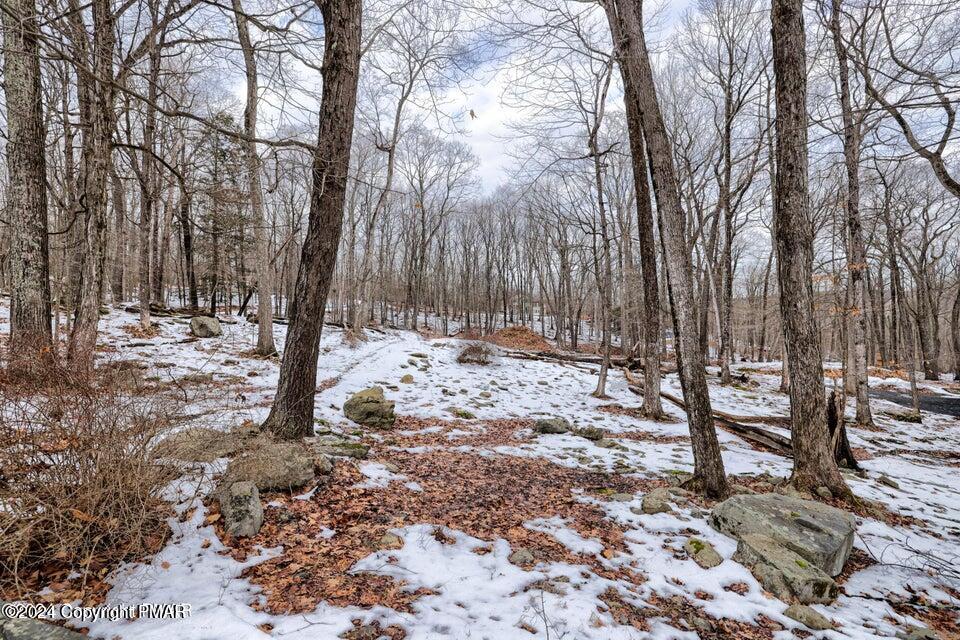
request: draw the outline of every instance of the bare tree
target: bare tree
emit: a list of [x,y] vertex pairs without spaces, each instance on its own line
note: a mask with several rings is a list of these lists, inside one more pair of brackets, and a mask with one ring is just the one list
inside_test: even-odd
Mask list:
[[867,333],[866,278],[867,260],[860,213],[860,152],[862,120],[855,123],[852,104],[847,51],[841,25],[841,0],[832,0],[830,17],[828,22],[838,63],[838,76],[843,128],[844,163],[847,177],[845,209],[846,213],[846,227],[849,247],[847,260],[851,287],[853,296],[852,307],[846,311],[850,317],[854,348],[853,361],[856,384],[856,421],[859,426],[872,426],[873,422],[870,406],[867,367],[866,337]]
[[693,291],[692,261],[686,239],[685,216],[680,203],[671,145],[657,98],[655,83],[643,32],[642,3],[629,0],[608,0],[604,3],[619,63],[626,68],[625,81],[633,85],[633,92],[638,104],[647,153],[643,154],[641,149],[632,148],[634,171],[642,172],[648,160],[660,217],[659,229],[664,250],[668,285],[675,330],[675,340],[679,371],[693,447],[695,474],[691,484],[708,495],[722,497],[729,491],[713,419],[705,372],[705,363],[699,344],[698,322]]
[[790,401],[794,466],[792,483],[803,490],[826,486],[836,495],[852,497],[836,463],[828,431],[821,348],[814,309],[812,278],[813,252],[813,231],[810,219],[808,191],[806,85],[806,47],[802,0],[774,0],[771,14],[777,111],[776,126],[777,173],[775,190],[774,225],[780,292],[780,305],[790,372]]
[[361,0],[318,0],[323,18],[325,38],[322,72],[323,92],[319,113],[319,128],[312,169],[313,182],[308,226],[303,244],[292,305],[289,316],[290,322],[281,365],[277,392],[269,415],[264,425],[280,438],[295,439],[312,433],[319,345],[329,289],[333,274],[341,232],[358,84],[361,40]]
[[11,231],[10,265],[13,278],[10,325],[11,333],[10,353],[20,357],[35,353],[51,344],[51,308],[50,295],[45,144],[46,140],[43,112],[39,42],[40,36],[36,3],[32,0],[11,0],[2,7],[4,58],[3,73],[7,110],[7,164],[9,176],[6,206],[6,221]]
[[241,0],[232,0],[232,4],[239,41],[243,55],[246,83],[246,100],[243,119],[244,123],[246,168],[250,205],[253,220],[256,251],[255,267],[258,302],[258,335],[256,353],[267,356],[277,353],[273,335],[273,269],[270,258],[270,242],[264,210],[261,180],[261,164],[256,142],[259,93],[259,85],[256,48],[250,36],[247,16],[244,12]]

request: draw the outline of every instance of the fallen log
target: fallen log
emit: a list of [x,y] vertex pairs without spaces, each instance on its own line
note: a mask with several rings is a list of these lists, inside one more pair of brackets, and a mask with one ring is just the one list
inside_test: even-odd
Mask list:
[[[722,428],[774,452],[787,457],[792,457],[792,443],[789,437],[749,424],[745,424],[737,420],[738,416],[734,416],[718,411],[714,411],[713,416],[715,423]],[[685,411],[685,403],[679,398],[667,392],[661,392],[661,396]],[[642,390],[633,385],[628,385],[629,389],[636,394],[642,396]],[[782,419],[782,416],[773,416],[772,419]]]
[[[600,366],[603,362],[603,357],[599,355],[543,351],[531,351],[509,350],[506,355],[521,359],[588,364]],[[633,370],[643,370],[642,360],[635,358],[628,358],[620,356],[613,356],[610,361],[611,366]]]

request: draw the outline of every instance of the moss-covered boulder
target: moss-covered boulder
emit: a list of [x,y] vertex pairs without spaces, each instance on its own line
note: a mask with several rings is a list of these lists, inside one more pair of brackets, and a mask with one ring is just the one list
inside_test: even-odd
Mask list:
[[377,386],[355,393],[344,403],[343,410],[346,417],[359,425],[381,429],[387,429],[394,425],[396,418],[394,412],[395,403],[384,398],[383,389]]
[[251,442],[249,447],[229,463],[222,484],[225,488],[236,482],[251,481],[259,491],[288,491],[300,488],[313,480],[315,476],[314,454],[305,446],[298,442],[272,442],[260,439]]

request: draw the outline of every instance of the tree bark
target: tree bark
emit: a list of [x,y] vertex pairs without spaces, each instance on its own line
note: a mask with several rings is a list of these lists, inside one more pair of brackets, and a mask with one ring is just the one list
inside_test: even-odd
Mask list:
[[806,87],[806,58],[802,0],[774,0],[771,13],[777,113],[776,124],[777,177],[774,198],[774,230],[781,295],[780,304],[789,367],[792,434],[795,455],[792,481],[798,488],[811,489],[825,485],[836,495],[851,496],[834,458],[828,429],[821,349],[814,312],[814,298],[812,282],[813,260],[813,228],[809,214],[808,191]]
[[258,307],[258,338],[255,352],[260,355],[267,356],[277,353],[273,333],[273,313],[272,302],[274,286],[269,244],[264,211],[259,156],[255,142],[258,116],[258,75],[256,53],[249,34],[248,21],[240,0],[232,0],[238,34],[245,65],[246,87],[246,100],[244,112],[244,132],[247,138],[244,147],[250,204],[253,220],[256,251],[256,271]]
[[868,427],[874,425],[870,406],[866,346],[867,323],[866,312],[865,274],[867,261],[860,214],[860,181],[859,177],[860,139],[859,126],[854,123],[850,88],[847,52],[844,44],[840,20],[841,0],[832,0],[830,27],[839,67],[839,83],[843,128],[843,142],[845,166],[847,176],[846,211],[846,223],[849,247],[848,254],[848,266],[852,297],[851,305],[846,312],[851,315],[852,341],[853,345],[852,362],[854,369],[857,425]]
[[[642,25],[642,0],[607,0],[604,5],[610,26],[619,63],[626,68],[625,80],[633,85],[633,95],[637,102],[661,222],[659,228],[665,255],[668,289],[673,314],[678,367],[691,437],[695,468],[692,486],[711,496],[724,498],[729,490],[712,415],[703,355],[699,347],[698,320],[694,293],[692,261],[686,237],[685,216],[680,202],[672,149],[658,101]],[[642,149],[631,148],[634,171],[642,172],[646,163]]]
[[359,75],[361,28],[361,0],[317,0],[322,12],[325,36],[325,47],[322,71],[323,91],[320,108],[318,137],[312,170],[313,180],[308,226],[302,250],[277,392],[270,414],[265,423],[278,437],[292,439],[312,434],[319,344],[327,296],[333,275],[341,232]]
[[34,0],[12,0],[6,3],[2,13],[4,56],[3,72],[7,110],[7,161],[9,181],[7,192],[7,215],[11,232],[10,263],[12,278],[10,330],[10,352],[19,358],[49,347],[52,341],[46,184],[45,133],[43,114],[37,7]]
[[75,319],[68,346],[68,358],[74,369],[86,371],[92,369],[97,336],[102,289],[107,200],[106,195],[107,181],[111,164],[112,139],[116,123],[114,108],[115,89],[113,60],[116,46],[115,18],[110,0],[93,0],[91,7],[93,30],[93,41],[88,44],[86,27],[79,14],[71,14],[73,46],[76,50],[88,53],[92,69],[86,68],[84,60],[77,63],[78,101],[83,133],[81,152],[81,210],[83,235],[79,273],[79,293]]
[[660,419],[665,417],[660,397],[660,338],[661,334],[659,286],[651,199],[646,160],[646,147],[643,137],[642,122],[633,85],[626,81],[626,72],[621,65],[621,73],[625,89],[625,106],[631,150],[641,149],[639,170],[635,162],[633,175],[636,197],[638,238],[642,284],[643,326],[644,389],[643,402],[643,411],[649,418]]

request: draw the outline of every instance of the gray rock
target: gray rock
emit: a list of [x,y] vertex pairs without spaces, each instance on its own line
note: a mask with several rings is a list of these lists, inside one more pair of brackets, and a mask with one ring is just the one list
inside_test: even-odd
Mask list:
[[878,477],[877,482],[881,484],[900,491],[900,484],[883,473]]
[[714,631],[715,627],[713,623],[709,619],[702,616],[694,615],[689,618],[689,624],[702,633],[710,633]]
[[829,630],[833,628],[831,621],[821,614],[807,605],[797,604],[793,604],[784,611],[785,616],[800,623],[813,630]]
[[832,602],[838,591],[838,587],[831,577],[819,568],[770,537],[758,534],[748,534],[739,539],[738,548],[732,559],[748,567],[765,589],[784,601],[796,600],[803,604]]
[[526,548],[519,548],[508,556],[508,561],[515,565],[521,566],[524,565],[530,565],[534,563],[535,559],[531,551]]
[[852,548],[856,524],[854,517],[845,511],[816,502],[774,493],[734,496],[714,507],[710,523],[719,531],[739,540],[747,535],[756,534],[769,537],[831,576],[836,576],[841,572]]
[[691,538],[684,544],[684,548],[690,556],[701,568],[710,569],[720,565],[724,560],[709,542],[696,538]]
[[384,429],[392,427],[395,423],[394,402],[385,399],[382,387],[376,386],[353,394],[343,405],[343,411],[346,417],[352,421],[363,426]]
[[535,421],[534,429],[537,433],[546,434],[562,434],[567,433],[572,429],[570,424],[565,418],[542,418]]
[[398,549],[403,547],[404,543],[401,537],[393,533],[387,532],[378,540],[378,548],[383,549]]
[[629,502],[634,499],[634,495],[627,493],[615,493],[610,496],[610,501],[625,502]]
[[822,499],[829,500],[833,498],[833,494],[827,486],[818,486],[815,490],[815,494]]
[[333,463],[327,455],[323,454],[318,454],[313,457],[314,471],[315,474],[321,476],[327,476],[333,471]]
[[939,640],[940,636],[932,630],[924,627],[919,627],[910,625],[902,632],[898,632],[896,637],[901,640]]
[[671,512],[673,507],[669,504],[670,494],[667,488],[657,488],[644,495],[641,504],[641,509],[643,513],[648,515]]
[[0,617],[0,638],[7,640],[84,640],[88,637],[65,628],[36,619]]
[[575,433],[579,436],[592,441],[597,441],[603,439],[608,433],[603,429],[595,427],[582,427],[584,428],[577,429]]
[[288,442],[272,442],[260,440],[253,442],[251,446],[240,455],[229,463],[225,475],[223,485],[228,486],[235,482],[252,481],[259,491],[286,491],[296,489],[303,486],[314,479],[314,456],[310,450],[300,443]]
[[209,316],[194,316],[190,321],[190,329],[192,334],[197,337],[202,338],[216,337],[222,335],[222,331],[220,323],[217,318]]
[[249,481],[242,481],[233,483],[221,490],[218,497],[226,531],[232,536],[247,537],[255,535],[261,528],[263,521],[263,509],[259,497],[259,493],[254,483]]
[[349,440],[341,437],[329,435],[303,439],[305,443],[315,455],[321,455],[337,457],[349,457],[357,459],[365,459],[369,452],[369,447],[362,443]]

